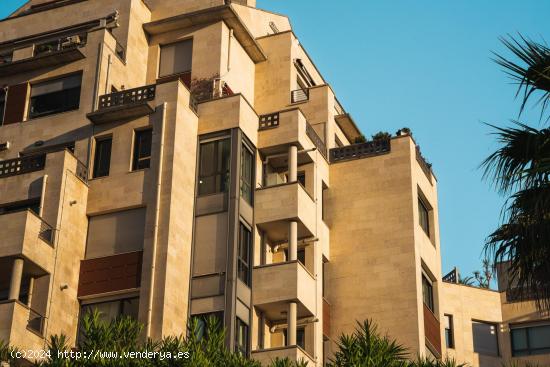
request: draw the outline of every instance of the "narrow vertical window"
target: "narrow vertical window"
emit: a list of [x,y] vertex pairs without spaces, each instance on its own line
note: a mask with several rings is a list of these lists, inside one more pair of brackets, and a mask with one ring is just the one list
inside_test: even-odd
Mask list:
[[4,88],[0,89],[0,125],[2,125],[3,124],[4,116],[6,93]]
[[434,312],[434,304],[433,291],[433,287],[432,283],[427,277],[423,275],[422,278],[423,302],[430,311]]
[[248,325],[244,323],[241,319],[237,318],[236,321],[235,346],[236,352],[244,356],[248,356],[248,333],[249,335]]
[[227,192],[229,184],[230,154],[230,139],[229,138],[206,142],[200,144],[199,161],[199,186],[198,188],[199,196],[225,192]]
[[447,348],[454,348],[454,333],[453,316],[451,315],[446,315],[448,314],[444,315],[445,329],[445,339]]
[[112,143],[112,137],[96,139],[95,150],[94,162],[93,173],[93,178],[105,177],[109,175],[111,155]]
[[327,211],[326,203],[328,190],[328,186],[323,182],[322,183],[322,187],[321,202],[322,220],[325,221],[327,216],[326,210]]
[[242,145],[241,164],[241,172],[240,189],[241,195],[246,202],[252,205],[253,195],[253,191],[254,161],[254,154],[250,151],[246,145]]
[[250,271],[251,249],[251,233],[246,226],[241,223],[240,226],[239,238],[238,247],[238,262],[237,266],[238,270],[238,278],[244,283],[248,286],[250,286]]
[[430,213],[429,207],[425,204],[423,200],[419,198],[418,201],[419,220],[419,224],[426,234],[426,235],[430,236],[430,232],[429,211]]
[[136,131],[135,136],[132,170],[136,170],[148,168],[150,167],[151,156],[152,140],[152,129],[148,129],[146,130]]

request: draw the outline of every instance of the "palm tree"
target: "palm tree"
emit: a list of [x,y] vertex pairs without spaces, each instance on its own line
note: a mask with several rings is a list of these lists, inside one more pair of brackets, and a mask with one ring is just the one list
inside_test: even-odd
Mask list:
[[[493,127],[501,147],[484,161],[482,165],[485,169],[484,177],[492,180],[498,192],[508,197],[503,212],[503,223],[488,237],[485,247],[486,252],[496,264],[500,262],[510,262],[509,286],[514,286],[518,292],[518,296],[523,299],[530,297],[535,299],[540,309],[550,309],[550,128],[537,129],[515,120],[513,127]],[[550,101],[550,49],[546,46],[525,38],[521,35],[517,38],[501,39],[504,44],[520,61],[516,62],[496,54],[495,61],[502,66],[518,85],[517,95],[521,95],[520,116],[529,100],[536,98],[535,103],[541,105],[541,119]]]

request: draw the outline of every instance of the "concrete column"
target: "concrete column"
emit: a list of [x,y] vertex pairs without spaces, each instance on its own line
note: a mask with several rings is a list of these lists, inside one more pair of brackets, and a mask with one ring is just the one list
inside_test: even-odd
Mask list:
[[290,145],[288,151],[288,181],[291,182],[296,182],[297,180],[297,158],[298,150],[297,146],[293,145]]
[[297,333],[297,303],[293,302],[289,303],[287,318],[287,346],[296,345],[297,341],[296,335]]
[[288,236],[288,257],[287,261],[296,261],[297,259],[298,246],[297,241],[298,243],[297,222],[295,221],[290,221],[289,223]]
[[31,277],[29,282],[28,293],[28,299],[27,306],[30,307],[31,307],[32,303],[33,292],[34,288],[34,277]]
[[21,283],[22,279],[23,272],[24,260],[20,258],[16,258],[13,262],[11,278],[8,300],[17,300],[19,299]]

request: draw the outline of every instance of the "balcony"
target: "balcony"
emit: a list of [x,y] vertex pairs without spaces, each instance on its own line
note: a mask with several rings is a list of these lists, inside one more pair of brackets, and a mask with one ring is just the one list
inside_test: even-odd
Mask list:
[[313,275],[298,261],[291,261],[258,266],[253,269],[253,302],[256,307],[263,312],[267,318],[274,321],[279,320],[285,320],[289,302],[297,302],[297,318],[302,318],[314,316],[316,301],[315,295],[316,285],[316,281]]
[[30,210],[17,212],[8,214],[0,215],[0,226],[3,230],[3,237],[0,243],[0,257],[22,257],[29,260],[47,272],[52,272],[54,259],[54,250],[53,245],[55,232],[53,228]]
[[0,339],[11,345],[17,346],[21,349],[32,350],[39,350],[43,348],[44,342],[42,335],[45,317],[34,311],[19,301],[12,300],[0,302]]
[[0,162],[0,179],[6,177],[14,176],[43,170],[45,168],[46,158],[46,154],[40,155],[23,157],[1,161]]
[[29,45],[16,49],[9,53],[0,56],[0,77],[4,77],[16,74],[73,62],[85,58],[84,54],[80,50],[86,43],[86,34],[79,34],[55,39]]
[[375,156],[388,153],[391,151],[391,140],[374,140],[368,142],[341,147],[330,149],[330,162],[333,163],[358,159]]
[[[302,112],[297,108],[260,116],[259,120],[258,149],[267,156],[279,154],[286,154],[288,151],[288,145],[296,145],[299,150],[307,150],[312,149],[314,145],[308,134],[308,124]],[[307,163],[299,161],[299,164]]]
[[308,238],[316,235],[315,227],[316,211],[316,206],[314,200],[298,182],[293,183],[285,183],[256,190],[255,205],[255,222],[266,234],[272,242],[279,242],[288,240],[288,225],[289,221],[298,221],[298,238]]
[[98,110],[88,114],[87,117],[95,124],[103,124],[118,121],[130,120],[149,115],[156,110],[153,103],[156,93],[156,84],[136,88],[113,93],[100,96]]
[[436,357],[440,357],[442,354],[441,338],[440,325],[439,321],[430,309],[425,305],[423,305],[424,323],[424,327],[426,342],[429,348]]
[[266,366],[271,364],[276,358],[283,359],[287,358],[292,361],[302,361],[307,362],[307,366],[316,366],[315,359],[311,356],[299,346],[288,346],[286,347],[280,347],[260,350],[252,351],[251,355],[252,359],[259,361],[262,365]]

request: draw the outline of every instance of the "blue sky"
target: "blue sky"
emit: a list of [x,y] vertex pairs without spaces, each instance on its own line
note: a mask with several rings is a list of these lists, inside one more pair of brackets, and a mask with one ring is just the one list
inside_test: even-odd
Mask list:
[[[485,122],[503,125],[513,118],[517,118],[518,101],[514,99],[515,87],[491,59],[491,51],[506,52],[498,40],[499,36],[519,32],[538,40],[550,38],[547,17],[550,12],[550,2],[538,0],[464,0],[460,1],[360,0],[331,1],[327,0],[258,0],[258,7],[289,15],[297,35],[337,94],[339,99],[368,137],[380,130],[393,132],[404,126],[410,127],[426,158],[432,162],[438,178],[441,240],[444,273],[457,265],[464,276],[480,268],[482,247],[485,238],[498,223],[503,200],[481,178],[479,163],[497,147]],[[25,2],[18,0],[1,0],[0,17],[4,17]],[[532,108],[520,119],[539,127],[538,110]]]

